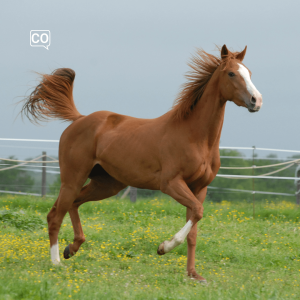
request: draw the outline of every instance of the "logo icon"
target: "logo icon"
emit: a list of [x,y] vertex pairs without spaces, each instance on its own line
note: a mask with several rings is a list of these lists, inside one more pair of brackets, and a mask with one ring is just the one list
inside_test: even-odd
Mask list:
[[30,46],[35,47],[43,47],[49,50],[49,48],[51,41],[51,35],[50,30],[31,30],[30,33]]

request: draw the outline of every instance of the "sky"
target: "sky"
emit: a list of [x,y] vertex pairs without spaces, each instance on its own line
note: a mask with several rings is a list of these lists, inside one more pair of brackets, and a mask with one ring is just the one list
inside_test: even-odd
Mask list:
[[[188,70],[187,63],[197,47],[217,55],[216,46],[226,44],[230,50],[241,51],[247,44],[248,48],[244,63],[252,71],[252,80],[257,89],[262,93],[264,103],[262,108],[258,113],[252,114],[228,101],[226,108],[225,118],[220,146],[231,146],[272,148],[300,150],[299,121],[300,41],[299,37],[300,29],[299,17],[300,1],[263,1],[259,0],[245,1],[119,1],[35,1],[1,1],[0,10],[1,57],[0,64],[0,138],[41,139],[58,140],[68,124],[58,121],[52,121],[40,126],[33,125],[26,119],[22,120],[19,114],[22,105],[15,105],[26,96],[38,82],[35,72],[50,73],[56,68],[67,67],[75,70],[74,100],[80,113],[86,115],[98,110],[107,110],[140,118],[155,118],[168,111],[185,80],[184,75]],[[16,154],[19,158],[37,155],[44,149],[50,154],[57,155],[57,143],[32,143],[0,141],[0,157]],[[51,43],[48,49],[30,46],[30,30],[49,30],[51,34]]]

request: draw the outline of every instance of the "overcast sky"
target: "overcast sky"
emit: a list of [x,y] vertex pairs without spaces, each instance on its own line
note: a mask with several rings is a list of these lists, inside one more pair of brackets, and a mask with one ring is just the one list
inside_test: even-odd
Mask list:
[[[247,44],[248,48],[244,63],[252,72],[252,81],[263,96],[264,104],[259,113],[251,114],[244,108],[238,108],[232,103],[227,104],[221,142],[221,146],[250,146],[300,150],[299,101],[300,69],[300,29],[299,18],[300,2],[296,1],[169,1],[36,1],[1,1],[0,8],[1,59],[0,66],[0,134],[0,138],[58,139],[68,123],[53,121],[39,127],[32,124],[27,120],[22,121],[18,114],[22,106],[14,106],[21,96],[28,95],[28,89],[36,84],[36,76],[32,71],[48,73],[59,67],[66,67],[74,69],[76,73],[74,97],[78,110],[83,114],[89,114],[100,109],[143,118],[154,118],[163,114],[170,109],[181,84],[185,82],[184,75],[188,69],[187,62],[198,46],[214,54],[215,46],[226,44],[231,50],[241,51]],[[30,30],[51,30],[51,44],[48,49],[30,46]],[[24,155],[39,153],[45,144],[17,144],[22,147],[40,147],[40,149],[20,148]],[[8,155],[13,152],[10,147],[14,142],[0,142],[2,155]],[[48,145],[49,151],[55,153],[56,144]]]

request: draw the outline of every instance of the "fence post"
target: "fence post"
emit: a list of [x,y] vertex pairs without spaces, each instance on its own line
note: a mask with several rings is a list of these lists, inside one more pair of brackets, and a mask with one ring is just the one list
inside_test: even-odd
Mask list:
[[[297,180],[296,183],[296,204],[299,208],[300,202],[300,180]],[[298,167],[296,169],[296,177],[299,178],[300,176],[300,165],[298,165]]]
[[[255,219],[255,192],[254,177],[252,179],[252,186],[253,202],[253,219]],[[252,157],[253,158],[252,163],[252,176],[254,176],[254,167],[255,169],[254,160],[254,156],[255,146],[253,146],[253,150]]]
[[[42,184],[41,193],[42,197],[45,197],[46,195],[46,163],[43,162],[42,165]],[[46,152],[44,151],[42,152],[43,158],[42,156],[42,161],[46,161]]]
[[132,202],[136,202],[137,196],[137,188],[135,187],[130,187],[130,201]]

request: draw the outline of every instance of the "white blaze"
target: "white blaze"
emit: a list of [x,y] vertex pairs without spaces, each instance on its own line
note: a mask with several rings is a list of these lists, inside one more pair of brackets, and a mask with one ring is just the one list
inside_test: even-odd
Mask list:
[[171,241],[165,241],[164,244],[164,252],[166,253],[170,251],[176,247],[177,246],[183,243],[186,237],[190,231],[193,225],[192,221],[190,219],[181,230],[177,233],[176,233]]
[[238,63],[239,67],[238,71],[244,80],[246,84],[247,91],[249,92],[251,96],[261,96],[261,95],[256,88],[252,82],[250,77],[250,73],[249,73],[248,69],[241,64]]
[[58,240],[57,243],[53,245],[52,246],[50,249],[52,263],[56,265],[58,265],[60,262],[59,251]]

